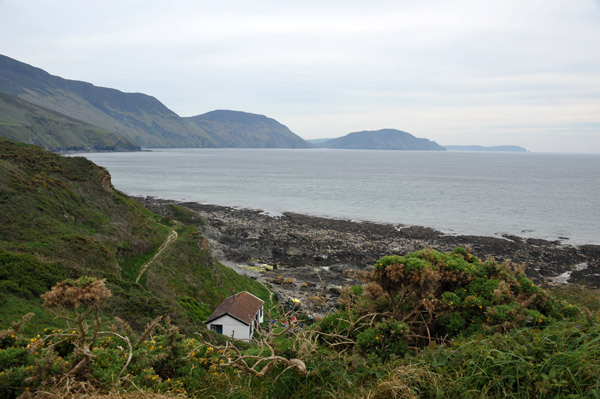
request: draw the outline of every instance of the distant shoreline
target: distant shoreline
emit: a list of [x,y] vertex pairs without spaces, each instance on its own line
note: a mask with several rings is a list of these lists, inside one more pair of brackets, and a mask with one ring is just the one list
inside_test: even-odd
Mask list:
[[446,150],[451,151],[465,151],[488,152],[517,152],[521,153],[526,152],[530,152],[525,148],[520,146],[512,145],[489,146],[473,145],[445,145]]

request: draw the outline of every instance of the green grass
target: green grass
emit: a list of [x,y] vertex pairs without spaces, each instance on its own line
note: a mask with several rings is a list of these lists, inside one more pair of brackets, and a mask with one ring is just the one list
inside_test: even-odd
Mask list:
[[[269,299],[264,287],[252,280],[238,275],[216,262],[205,249],[205,243],[196,226],[202,223],[202,219],[192,211],[174,206],[174,213],[184,224],[155,214],[109,185],[110,177],[106,170],[81,157],[62,157],[34,146],[15,143],[0,137],[0,226],[0,296],[10,296],[15,300],[36,298],[59,280],[87,275],[105,279],[114,294],[107,316],[121,316],[142,330],[146,322],[158,315],[168,315],[191,328],[197,328],[198,319],[216,307],[221,300],[236,291],[247,290]],[[153,263],[137,285],[135,281],[142,265],[154,256],[172,228],[176,228],[181,237]],[[37,313],[44,313],[38,300],[29,305]],[[193,298],[199,306],[192,306],[193,302],[177,300],[184,297]],[[5,307],[0,303],[0,313]],[[0,328],[7,326],[0,321]],[[190,306],[195,310],[190,314]]]
[[55,319],[54,315],[42,307],[42,300],[39,298],[31,298],[27,299],[8,294],[2,297],[2,306],[0,306],[0,331],[4,330],[10,327],[12,323],[21,319],[22,317],[31,312],[35,314],[34,318],[29,322],[25,324],[22,332],[26,337],[34,336],[45,328],[65,328],[65,322]]
[[[597,397],[600,387],[598,372],[600,368],[600,325],[596,322],[592,324],[585,324],[575,321],[560,321],[552,324],[545,329],[526,328],[515,330],[505,335],[497,334],[483,338],[459,339],[452,344],[433,351],[426,352],[414,360],[417,368],[428,371],[428,378],[415,385],[422,397],[435,397],[443,393],[449,397],[475,398],[486,397],[502,398],[559,397]],[[392,374],[391,379],[399,377]]]
[[600,298],[598,294],[598,290],[596,290],[580,286],[570,285],[551,288],[550,291],[554,297],[570,303],[577,304],[581,307],[587,309],[593,313],[600,314]]
[[[176,306],[179,310],[177,317],[179,324],[190,324],[185,319],[191,315],[194,322],[204,322],[216,307],[227,297],[245,290],[255,295],[270,304],[269,291],[260,283],[239,274],[217,262],[203,246],[203,238],[196,227],[187,225],[179,225],[176,229],[180,237],[158,257],[147,270],[140,282],[158,297]],[[191,324],[189,328],[195,328]]]

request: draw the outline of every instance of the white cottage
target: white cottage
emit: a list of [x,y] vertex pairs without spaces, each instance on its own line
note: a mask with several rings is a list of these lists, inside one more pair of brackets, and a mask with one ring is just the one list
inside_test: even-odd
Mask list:
[[221,304],[211,315],[205,323],[210,330],[238,339],[247,341],[251,339],[259,323],[263,323],[263,309],[264,301],[253,295],[244,291],[225,299]]

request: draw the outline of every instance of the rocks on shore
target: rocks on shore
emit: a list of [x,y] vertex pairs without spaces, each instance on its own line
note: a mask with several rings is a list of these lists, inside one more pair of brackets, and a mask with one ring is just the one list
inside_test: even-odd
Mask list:
[[[323,290],[325,298],[335,299],[335,290],[327,291],[331,287],[339,287],[357,282],[351,278],[352,270],[364,270],[370,267],[382,256],[393,254],[403,254],[429,247],[441,251],[449,251],[459,246],[470,246],[473,254],[483,259],[491,256],[499,261],[508,260],[523,265],[529,277],[539,284],[551,283],[557,277],[569,272],[568,282],[600,288],[600,245],[571,246],[555,241],[522,238],[517,236],[490,237],[459,235],[447,235],[430,228],[333,219],[290,213],[275,217],[266,215],[260,211],[186,202],[177,203],[198,213],[205,222],[201,227],[204,235],[209,241],[215,258],[243,265],[252,265],[258,262],[273,265],[276,269],[261,274],[264,280],[283,277],[283,282],[276,289],[286,291],[291,295],[308,297]],[[168,214],[170,201],[144,197],[143,203],[157,213]],[[586,268],[577,267],[583,263],[587,264]],[[292,283],[285,283],[286,279],[291,279]]]

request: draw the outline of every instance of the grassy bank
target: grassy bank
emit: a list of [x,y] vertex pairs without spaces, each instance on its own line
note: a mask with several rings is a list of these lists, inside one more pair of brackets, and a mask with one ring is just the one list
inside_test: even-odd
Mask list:
[[[62,327],[42,307],[40,295],[59,281],[84,275],[105,278],[113,295],[102,315],[108,319],[118,315],[137,329],[143,329],[147,322],[160,315],[167,315],[184,328],[196,328],[220,301],[234,292],[245,289],[268,300],[265,289],[254,281],[237,275],[213,259],[197,227],[202,221],[196,214],[176,206],[173,213],[182,220],[166,219],[151,212],[113,187],[106,170],[81,157],[62,157],[34,146],[15,143],[5,139],[0,139],[0,274],[0,329],[7,328],[13,320],[31,311],[37,313],[26,328],[35,329]],[[178,231],[179,238],[149,266],[139,283],[135,282],[142,266],[155,255],[172,230]]]
[[[481,262],[462,249],[449,254],[421,251],[405,257],[382,258],[364,278],[371,281],[364,287],[347,288],[342,294],[338,315],[312,324],[300,314],[280,313],[278,319],[288,322],[265,326],[252,343],[235,342],[202,330],[187,334],[169,318],[157,320],[143,332],[137,332],[120,322],[105,321],[99,324],[97,338],[85,338],[91,354],[87,369],[72,373],[73,368],[83,357],[74,350],[82,338],[79,329],[44,330],[32,336],[16,328],[0,333],[0,365],[5,371],[0,376],[0,391],[7,397],[39,390],[61,396],[80,395],[84,388],[98,397],[135,397],[141,393],[158,397],[231,398],[595,398],[600,390],[600,317],[597,292],[575,287],[546,291],[525,280],[518,270],[509,272],[506,264],[498,265],[491,261]],[[492,286],[504,288],[483,299],[482,306],[460,306],[458,312],[472,316],[481,312],[495,315],[500,305],[513,309],[513,320],[495,320],[485,316],[452,336],[444,332],[445,316],[458,311],[449,303],[430,310],[438,322],[423,312],[404,312],[418,307],[418,286],[423,289],[429,301],[463,291],[465,300],[483,288],[478,274]],[[385,294],[372,284],[382,277],[380,267],[410,269],[410,273],[427,277],[415,280],[410,291],[392,290]],[[389,303],[390,292],[395,299],[400,294],[409,299],[406,308]],[[455,285],[438,284],[438,273],[442,273]],[[544,317],[543,323],[527,317],[534,310]],[[421,335],[423,324],[417,320],[427,321],[429,335]],[[198,310],[193,303],[188,303],[191,319]],[[88,383],[84,387],[75,384],[82,379]],[[429,259],[425,264],[409,259]],[[65,387],[65,378],[70,378],[71,386]],[[452,274],[465,278],[461,283]]]

